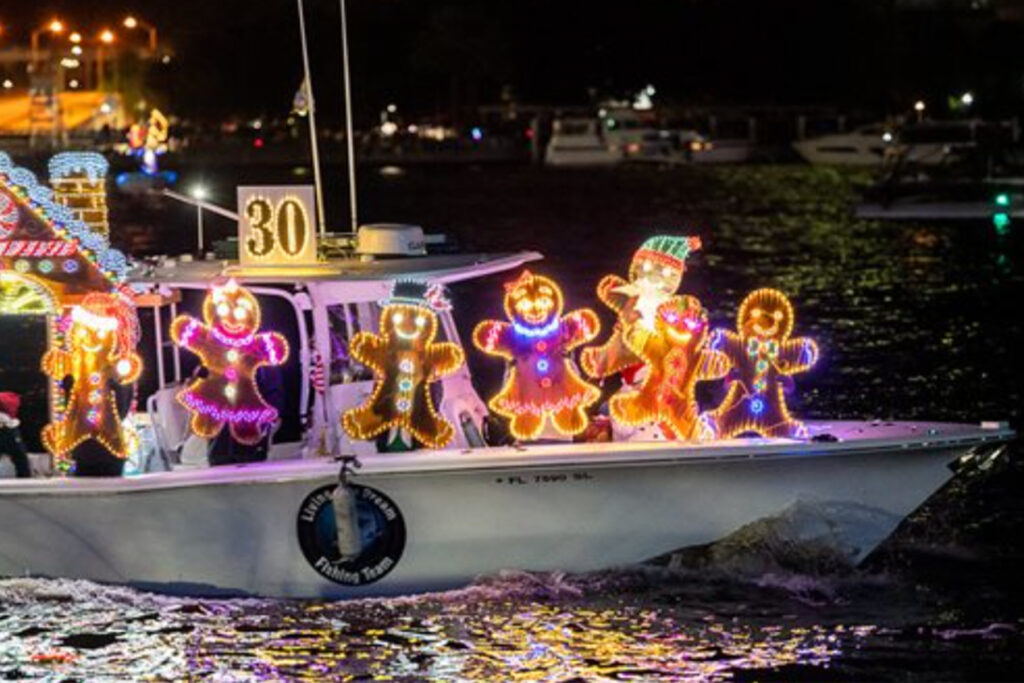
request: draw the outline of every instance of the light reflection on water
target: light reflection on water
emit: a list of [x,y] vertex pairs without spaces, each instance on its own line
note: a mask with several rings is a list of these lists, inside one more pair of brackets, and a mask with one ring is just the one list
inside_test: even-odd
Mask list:
[[[232,680],[255,677],[279,680],[306,678],[397,680],[448,679],[471,680],[726,680],[738,672],[797,666],[820,667],[876,630],[871,626],[801,625],[794,615],[747,620],[723,618],[713,613],[647,607],[632,603],[593,607],[578,596],[557,600],[532,598],[518,581],[500,582],[432,599],[338,603],[173,600],[78,582],[0,581],[0,592],[11,611],[0,618],[0,626],[12,635],[0,645],[0,674],[28,678],[57,675],[177,678],[186,670],[193,676]],[[73,604],[74,616],[68,621],[67,605]]]

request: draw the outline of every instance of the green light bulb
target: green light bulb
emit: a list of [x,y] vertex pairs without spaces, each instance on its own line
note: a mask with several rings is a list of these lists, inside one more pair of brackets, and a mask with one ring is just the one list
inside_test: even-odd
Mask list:
[[992,218],[992,222],[998,234],[1002,235],[1007,233],[1011,221],[1009,215],[1004,212],[994,213]]
[[1010,197],[1008,193],[1000,193],[996,195],[994,200],[996,205],[1001,206],[1009,206],[1010,202]]

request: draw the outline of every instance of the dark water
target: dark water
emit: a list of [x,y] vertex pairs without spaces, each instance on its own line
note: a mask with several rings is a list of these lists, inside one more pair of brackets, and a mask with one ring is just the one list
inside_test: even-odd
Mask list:
[[[421,680],[435,678],[473,680],[1024,680],[1024,598],[1019,577],[1024,551],[1024,469],[1017,448],[989,468],[956,478],[857,570],[841,565],[832,555],[753,530],[688,556],[680,569],[648,568],[584,576],[517,573],[485,578],[466,590],[407,599],[341,603],[169,599],[81,582],[0,580],[0,674],[12,679],[77,677],[88,680],[137,678]],[[365,173],[360,195],[363,220],[409,221],[453,235],[469,250],[539,249],[548,257],[536,268],[561,280],[571,305],[597,305],[591,288],[604,272],[624,273],[631,252],[649,234],[668,231],[701,234],[705,247],[693,260],[682,289],[699,297],[719,324],[729,324],[745,292],[767,284],[787,291],[797,307],[796,332],[817,337],[825,354],[818,368],[799,379],[795,411],[810,417],[891,417],[959,420],[1020,419],[1022,369],[1016,358],[1021,341],[1024,242],[1017,227],[1000,237],[987,225],[890,224],[853,220],[850,206],[863,174],[790,166],[565,172],[512,168],[409,169],[399,178]],[[120,238],[143,249],[155,234],[160,245],[190,244],[195,220],[190,210],[119,202],[113,207]],[[202,176],[229,206],[236,182],[304,181],[287,169],[184,169],[183,183]],[[454,292],[463,327],[499,310],[500,278]],[[37,382],[30,344],[8,344],[0,375],[0,386]],[[485,392],[499,370],[472,353],[470,358]],[[342,201],[330,201],[328,214],[340,224],[347,213]],[[226,235],[232,227],[209,219],[208,229]],[[345,192],[332,175],[332,199]]]

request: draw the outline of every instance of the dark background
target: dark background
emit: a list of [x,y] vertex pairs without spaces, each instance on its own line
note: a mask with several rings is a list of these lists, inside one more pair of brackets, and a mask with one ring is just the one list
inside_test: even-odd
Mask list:
[[[459,120],[479,104],[515,101],[525,103],[572,104],[632,92],[651,82],[657,87],[659,101],[692,104],[825,104],[882,114],[906,112],[918,98],[925,98],[934,116],[949,96],[970,90],[976,95],[975,113],[1001,117],[1016,111],[1024,100],[1024,4],[1017,0],[640,0],[612,7],[576,2],[433,0],[347,0],[357,126],[371,124],[381,109],[393,101],[405,113]],[[174,58],[169,65],[154,65],[146,78],[154,99],[179,115],[217,120],[230,116],[284,115],[302,75],[296,6],[294,1],[185,0],[173,2],[109,0],[48,0],[0,6],[1,44],[28,43],[28,32],[56,15],[87,35],[108,26],[118,31],[118,41],[143,41],[143,34],[119,29],[127,12],[155,25]],[[340,36],[337,0],[305,0],[314,64],[314,85],[324,126],[338,125],[341,113]]]

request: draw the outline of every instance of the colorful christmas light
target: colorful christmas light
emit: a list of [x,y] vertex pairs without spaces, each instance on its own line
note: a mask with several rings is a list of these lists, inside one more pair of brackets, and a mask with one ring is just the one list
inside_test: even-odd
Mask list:
[[265,426],[277,420],[278,410],[266,403],[259,391],[255,377],[256,371],[264,365],[275,366],[284,364],[289,354],[287,340],[277,332],[258,333],[262,315],[257,299],[246,289],[232,280],[214,285],[203,301],[204,323],[184,314],[173,320],[170,334],[176,344],[195,353],[209,373],[206,377],[197,379],[178,394],[178,401],[192,413],[190,425],[193,433],[212,440],[227,424],[234,440],[243,444],[254,445],[263,438]]
[[697,299],[691,296],[674,296],[657,308],[653,331],[649,331],[638,325],[632,325],[626,329],[623,340],[649,370],[636,390],[627,390],[612,397],[609,406],[612,416],[621,423],[633,426],[659,424],[669,438],[686,439],[714,437],[700,427],[695,389],[697,382],[723,377],[728,369],[728,360],[725,355],[706,348],[708,333],[707,314]]
[[701,417],[703,423],[720,438],[732,438],[744,433],[753,433],[767,437],[808,438],[806,426],[789,413],[784,396],[784,386],[789,376],[805,371],[815,364],[819,356],[817,344],[810,338],[789,338],[796,319],[790,300],[780,291],[772,289],[759,289],[748,295],[740,307],[737,319],[737,333],[719,329],[713,333],[709,346],[727,356],[736,376],[730,380],[727,395],[719,407]]
[[635,324],[649,332],[654,328],[657,309],[678,290],[685,270],[685,262],[690,253],[702,247],[699,237],[673,236],[664,235],[650,238],[635,253],[629,267],[629,282],[616,275],[608,275],[600,281],[597,290],[598,298],[616,314],[617,321],[608,340],[602,345],[585,349],[581,355],[581,366],[590,377],[601,379],[626,371],[632,377],[642,366],[642,362],[622,339]]
[[466,361],[462,347],[450,342],[435,342],[438,326],[437,311],[447,308],[447,301],[442,295],[440,286],[410,281],[398,281],[393,286],[391,296],[383,305],[379,322],[379,334],[360,332],[352,338],[349,350],[350,356],[372,370],[375,379],[373,392],[362,405],[344,412],[341,425],[350,437],[357,440],[368,440],[392,429],[406,429],[417,441],[430,448],[442,448],[452,441],[455,433],[455,427],[436,411],[429,389],[431,384],[455,372]]
[[563,295],[557,284],[549,278],[524,271],[518,279],[505,285],[504,307],[509,322],[488,320],[479,323],[473,333],[474,344],[482,352],[505,359],[509,364],[503,388],[488,402],[492,411],[509,419],[511,432],[517,440],[532,440],[540,436],[548,420],[562,435],[577,435],[584,431],[589,421],[586,411],[600,396],[600,391],[580,377],[570,357],[572,350],[591,340],[599,333],[600,323],[595,313],[589,309],[578,309],[562,317]]
[[[128,268],[127,260],[121,252],[110,248],[104,236],[96,233],[76,217],[73,211],[57,202],[51,189],[38,183],[34,175],[28,170],[15,166],[7,154],[0,152],[0,196],[8,196],[48,225],[56,239],[71,247],[60,247],[65,252],[44,254],[48,256],[79,254],[86,262],[94,265],[115,286],[124,280]],[[9,234],[17,232],[16,223]],[[46,244],[54,240],[40,240]],[[56,246],[46,248],[57,250]]]
[[75,217],[87,225],[92,231],[105,237],[109,235],[108,213],[106,199],[106,176],[109,166],[103,155],[93,152],[62,152],[53,156],[49,162],[50,184],[54,188],[55,200],[72,211]]
[[138,322],[132,304],[116,294],[90,294],[70,312],[70,325],[65,336],[67,349],[53,348],[44,355],[42,366],[45,374],[58,382],[69,376],[72,380],[65,408],[59,417],[44,428],[41,439],[47,450],[63,459],[80,444],[89,439],[94,439],[116,457],[126,458],[131,447],[123,426],[123,416],[119,413],[113,385],[134,383],[142,370],[142,360],[134,350],[139,338]]

